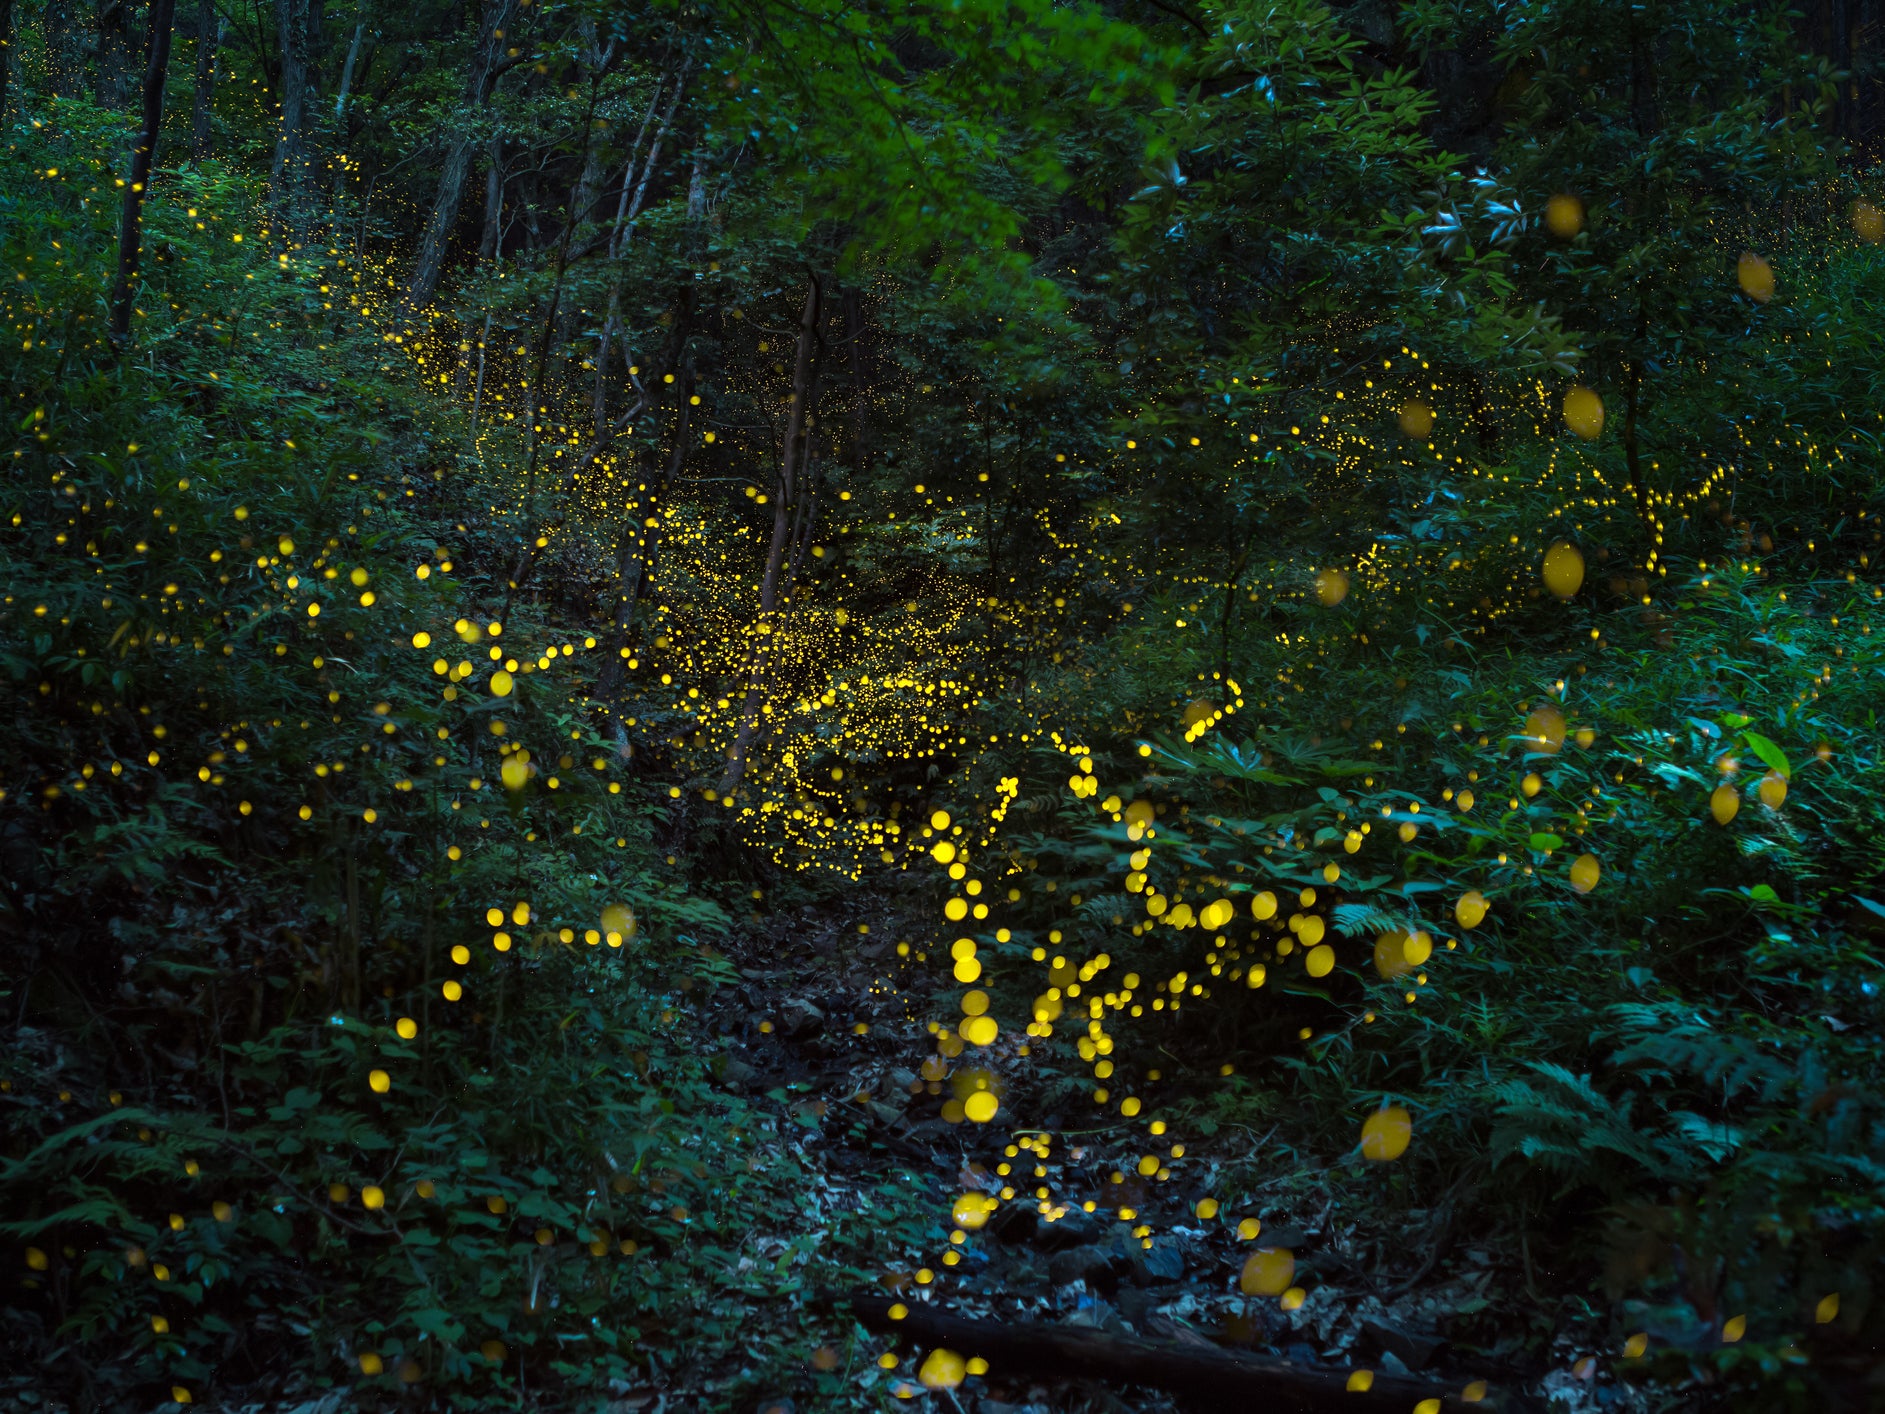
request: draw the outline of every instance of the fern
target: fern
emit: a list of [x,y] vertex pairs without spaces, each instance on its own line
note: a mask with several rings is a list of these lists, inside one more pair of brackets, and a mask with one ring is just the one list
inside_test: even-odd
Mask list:
[[1610,1009],[1636,1034],[1633,1040],[1612,1055],[1612,1064],[1692,1078],[1725,1101],[1751,1090],[1760,1103],[1775,1103],[1799,1084],[1801,1071],[1762,1049],[1754,1039],[1722,1033],[1695,1019],[1676,1023],[1669,1008],[1623,1003]]

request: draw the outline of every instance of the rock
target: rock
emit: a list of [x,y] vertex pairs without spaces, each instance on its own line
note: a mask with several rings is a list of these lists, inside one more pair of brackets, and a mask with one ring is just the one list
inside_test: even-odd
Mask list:
[[825,1013],[807,1000],[796,999],[786,1003],[780,1010],[780,1032],[789,1038],[798,1039],[816,1034],[824,1028]]
[[907,1096],[912,1092],[913,1087],[919,1087],[921,1082],[915,1073],[905,1068],[898,1067],[890,1070],[885,1079],[888,1087]]
[[1361,1331],[1363,1340],[1377,1349],[1398,1358],[1411,1372],[1423,1369],[1431,1360],[1443,1342],[1436,1337],[1420,1334],[1386,1322],[1370,1318],[1362,1320]]
[[1021,1201],[1003,1203],[989,1223],[989,1231],[1004,1242],[1011,1243],[1029,1242],[1034,1238],[1040,1226],[1038,1214],[1032,1207]]
[[875,1119],[885,1126],[897,1125],[903,1118],[903,1111],[896,1106],[875,1100],[867,1101],[866,1108]]
[[735,1091],[743,1091],[756,1079],[757,1072],[752,1066],[734,1057],[725,1057],[719,1067],[719,1078],[726,1087]]
[[1156,1298],[1141,1290],[1129,1287],[1123,1287],[1116,1293],[1115,1300],[1117,1307],[1124,1319],[1143,1333],[1146,1321],[1156,1308]]
[[1077,1281],[1087,1281],[1090,1286],[1101,1273],[1109,1273],[1116,1259],[1114,1253],[1104,1244],[1088,1244],[1055,1252],[1049,1260],[1048,1271],[1050,1282],[1056,1287],[1069,1285]]
[[1046,1252],[1056,1252],[1101,1240],[1105,1235],[1105,1229],[1097,1219],[1078,1208],[1069,1208],[1061,1217],[1053,1221],[1040,1221],[1032,1238],[1036,1247]]
[[1176,1281],[1183,1277],[1184,1269],[1183,1257],[1173,1244],[1156,1244],[1150,1251],[1135,1243],[1124,1253],[1127,1278],[1139,1286]]
[[882,1094],[877,1097],[878,1102],[894,1110],[900,1114],[908,1108],[912,1097],[907,1093],[886,1082],[881,1088]]

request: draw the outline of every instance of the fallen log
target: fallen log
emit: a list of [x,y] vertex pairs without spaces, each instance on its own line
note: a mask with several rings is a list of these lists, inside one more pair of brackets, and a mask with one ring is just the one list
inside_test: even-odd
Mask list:
[[1088,1378],[1156,1388],[1198,1399],[1211,1409],[1262,1410],[1266,1414],[1378,1414],[1434,1414],[1438,1411],[1480,1411],[1516,1414],[1541,1407],[1519,1391],[1487,1389],[1481,1399],[1468,1403],[1466,1380],[1449,1387],[1424,1378],[1373,1371],[1365,1381],[1353,1379],[1354,1369],[1314,1369],[1263,1356],[1139,1339],[1091,1327],[961,1317],[918,1302],[900,1303],[889,1297],[860,1293],[839,1299],[869,1331],[897,1336],[924,1347],[944,1347],[963,1357],[986,1359],[992,1376],[1021,1373],[1066,1378]]

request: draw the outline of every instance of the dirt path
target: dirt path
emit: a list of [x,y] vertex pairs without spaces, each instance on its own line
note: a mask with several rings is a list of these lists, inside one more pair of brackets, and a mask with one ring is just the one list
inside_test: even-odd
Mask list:
[[[727,958],[740,979],[711,998],[701,1019],[725,1052],[724,1082],[771,1118],[779,1145],[849,1220],[831,1225],[800,1289],[751,1313],[775,1357],[732,1408],[778,1412],[898,1407],[926,1352],[870,1335],[818,1298],[867,1286],[959,1316],[1066,1323],[1195,1347],[1256,1352],[1306,1368],[1421,1375],[1455,1397],[1486,1381],[1486,1408],[1519,1408],[1549,1387],[1569,1410],[1641,1408],[1624,1387],[1571,1371],[1578,1354],[1567,1341],[1551,1354],[1556,1371],[1541,1383],[1536,1346],[1539,1307],[1524,1297],[1520,1264],[1472,1238],[1470,1218],[1444,1205],[1410,1211],[1407,1231],[1365,1231],[1336,1210],[1327,1174],[1296,1167],[1258,1193],[1222,1195],[1225,1220],[1200,1221],[1190,1207],[1250,1145],[1241,1131],[1187,1146],[1181,1182],[1139,1177],[1134,1162],[1146,1140],[1122,1123],[1004,1154],[996,1145],[1030,1114],[1057,1121],[1023,1062],[1002,1067],[1016,1078],[994,1125],[951,1124],[941,1115],[951,1078],[925,1079],[924,1062],[938,1056],[928,1025],[937,972],[897,954],[898,921],[889,896],[877,894],[840,920],[823,911],[753,917],[729,943]],[[995,1414],[1187,1408],[1157,1391],[1078,1380],[1034,1379],[994,1370],[936,1398],[937,1408]],[[1289,1249],[1305,1290],[1296,1309],[1239,1291],[1239,1272],[1256,1246]],[[950,1265],[950,1208],[961,1192],[997,1192],[1005,1183],[1016,1190],[984,1228],[965,1235]],[[1259,1219],[1258,1241],[1240,1238],[1233,1213]],[[741,1382],[722,1370],[709,1383],[724,1389]],[[901,1357],[892,1370],[876,1363],[887,1349]],[[1119,1221],[1118,1208],[1131,1208],[1140,1221]]]

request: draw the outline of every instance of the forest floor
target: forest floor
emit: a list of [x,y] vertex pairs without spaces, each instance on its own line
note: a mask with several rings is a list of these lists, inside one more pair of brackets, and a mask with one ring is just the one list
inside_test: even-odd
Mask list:
[[[774,1119],[780,1150],[806,1169],[828,1212],[867,1215],[889,1198],[901,1220],[869,1225],[871,1250],[820,1249],[789,1294],[751,1309],[743,1352],[709,1369],[676,1364],[668,1384],[621,1391],[610,1414],[660,1414],[709,1406],[765,1414],[890,1407],[924,1352],[867,1334],[845,1314],[842,1272],[874,1271],[879,1290],[961,1316],[1007,1322],[1061,1323],[1196,1349],[1249,1351],[1317,1370],[1413,1374],[1452,1394],[1481,1379],[1491,1388],[1485,1407],[1628,1413],[1652,1408],[1639,1390],[1612,1375],[1590,1305],[1498,1235],[1481,1232],[1444,1198],[1401,1215],[1413,1225],[1390,1231],[1370,1205],[1342,1205],[1336,1173],[1295,1164],[1245,1193],[1224,1193],[1225,1212],[1260,1218],[1263,1245],[1288,1246],[1313,1280],[1299,1310],[1239,1294],[1238,1275],[1251,1244],[1238,1240],[1234,1221],[1199,1222],[1187,1205],[1108,1183],[1114,1148],[1135,1142],[1123,1120],[1077,1132],[1076,1142],[1026,1170],[1069,1207],[1057,1221],[1041,1222],[1022,1193],[962,1247],[959,1265],[944,1266],[949,1209],[959,1191],[1000,1187],[990,1169],[1006,1131],[944,1120],[947,1082],[924,1082],[920,1068],[936,1051],[894,940],[913,935],[888,894],[869,896],[840,922],[821,910],[750,918],[728,942],[727,957],[741,979],[706,1001],[698,1019],[727,1056],[721,1080]],[[1078,1378],[1018,1378],[995,1369],[938,1398],[937,1408],[981,1414],[1079,1414],[1207,1408],[1153,1389]],[[1261,1138],[1227,1130],[1206,1141],[1186,1135],[1190,1188],[1248,1160]],[[1031,1091],[1010,1044],[1001,1061],[1011,1082],[1002,1117],[1018,1124],[1036,1115],[1058,1137],[1077,1127]],[[1157,1231],[1149,1252],[1110,1216],[1125,1191]],[[752,1256],[761,1262],[784,1248],[785,1238],[757,1239]],[[904,1357],[893,1371],[876,1363],[886,1349]],[[925,1288],[910,1275],[927,1266],[939,1275]],[[1094,1198],[1096,1215],[1073,1205]]]

